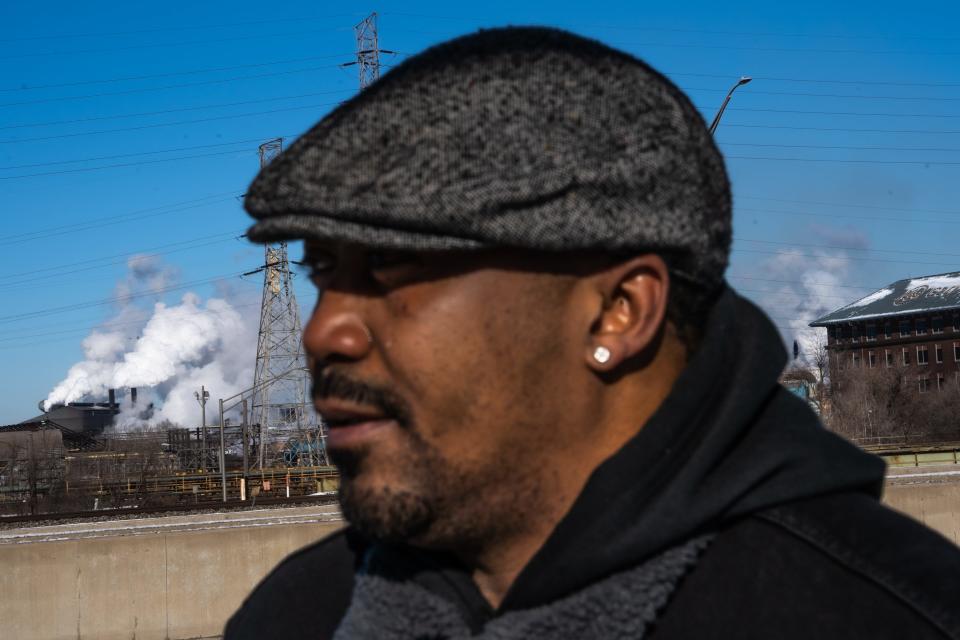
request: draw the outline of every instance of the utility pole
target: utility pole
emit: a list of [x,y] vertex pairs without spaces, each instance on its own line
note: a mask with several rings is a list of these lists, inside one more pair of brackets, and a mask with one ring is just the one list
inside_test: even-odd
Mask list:
[[205,407],[207,400],[210,396],[209,391],[206,390],[204,386],[201,386],[201,390],[193,393],[201,408],[202,419],[201,428],[201,435],[202,439],[201,446],[201,468],[206,469],[207,465],[207,452],[206,454],[207,439],[206,418]]

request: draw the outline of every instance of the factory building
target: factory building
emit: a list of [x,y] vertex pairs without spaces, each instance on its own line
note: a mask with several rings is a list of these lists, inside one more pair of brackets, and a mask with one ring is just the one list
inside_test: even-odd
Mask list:
[[[106,401],[100,402],[76,402],[63,405],[59,404],[45,409],[42,401],[39,405],[41,414],[24,421],[20,424],[35,423],[42,423],[52,425],[59,429],[96,438],[108,427],[112,425],[115,417],[121,410],[121,406],[116,389],[109,389]],[[129,388],[128,394],[130,406],[137,406],[137,388]]]
[[902,387],[923,393],[960,389],[960,271],[897,281],[814,321],[810,327],[826,327],[829,370],[834,380],[841,371],[848,377],[877,368],[896,369],[900,376]]

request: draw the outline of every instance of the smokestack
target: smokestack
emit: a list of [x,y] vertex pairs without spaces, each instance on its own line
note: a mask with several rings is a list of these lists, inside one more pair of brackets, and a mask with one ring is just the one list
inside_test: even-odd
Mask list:
[[131,406],[136,406],[137,402],[137,388],[133,386],[130,390]]
[[108,406],[112,408],[116,406],[116,390],[111,387],[108,391]]

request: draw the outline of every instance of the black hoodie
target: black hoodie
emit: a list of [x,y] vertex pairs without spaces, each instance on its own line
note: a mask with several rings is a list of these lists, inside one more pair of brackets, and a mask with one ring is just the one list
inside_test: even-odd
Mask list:
[[[947,567],[960,567],[957,550],[935,535],[875,505],[883,483],[884,463],[825,430],[807,404],[777,383],[787,357],[777,330],[760,310],[728,288],[713,307],[700,346],[663,404],[632,440],[594,471],[576,502],[514,582],[496,612],[485,602],[465,571],[446,558],[401,548],[382,550],[392,564],[395,578],[411,580],[457,605],[470,628],[477,632],[493,617],[554,602],[618,572],[635,567],[670,548],[707,533],[718,536],[665,610],[665,625],[655,637],[680,637],[693,632],[673,602],[688,602],[705,612],[697,603],[721,600],[719,590],[748,593],[747,585],[768,585],[753,598],[774,597],[773,591],[805,590],[804,566],[812,566],[807,547],[870,546],[850,539],[871,526],[896,529],[911,540],[895,542],[898,547],[920,539],[932,553],[910,558],[916,569],[942,583],[928,595],[912,584],[910,571],[886,581],[907,586],[897,592],[904,610],[924,610],[940,629],[960,628],[948,605],[938,602],[954,587]],[[304,637],[326,637],[341,619],[353,584],[351,574],[368,546],[351,530],[290,557],[261,584],[227,626],[226,639],[252,637],[270,610],[306,608],[318,624],[303,629]],[[772,584],[762,566],[750,567],[751,549],[756,546],[799,564],[791,570],[797,583]],[[897,567],[898,561],[883,550],[891,545],[879,544],[879,552],[846,564]],[[809,575],[848,590],[857,588],[818,568]],[[755,637],[792,637],[776,630],[757,628]],[[742,555],[747,566],[731,569],[722,560]],[[829,599],[807,603],[814,610],[829,608]],[[862,569],[849,574],[859,580],[878,571]],[[756,606],[793,608],[776,599]],[[736,634],[713,637],[754,637],[742,629]],[[918,593],[920,603],[898,592]],[[880,510],[881,515],[857,515],[866,510]],[[292,627],[282,637],[300,637]],[[729,611],[718,611],[706,627]],[[814,552],[813,558],[841,555]]]

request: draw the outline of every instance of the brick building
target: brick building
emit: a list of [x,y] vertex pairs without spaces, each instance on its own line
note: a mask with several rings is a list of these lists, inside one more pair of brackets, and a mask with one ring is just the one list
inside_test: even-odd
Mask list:
[[897,281],[869,295],[815,320],[809,326],[826,328],[830,371],[866,369],[880,367],[899,369],[904,387],[913,387],[920,393],[943,391],[950,385],[960,389],[960,271]]

